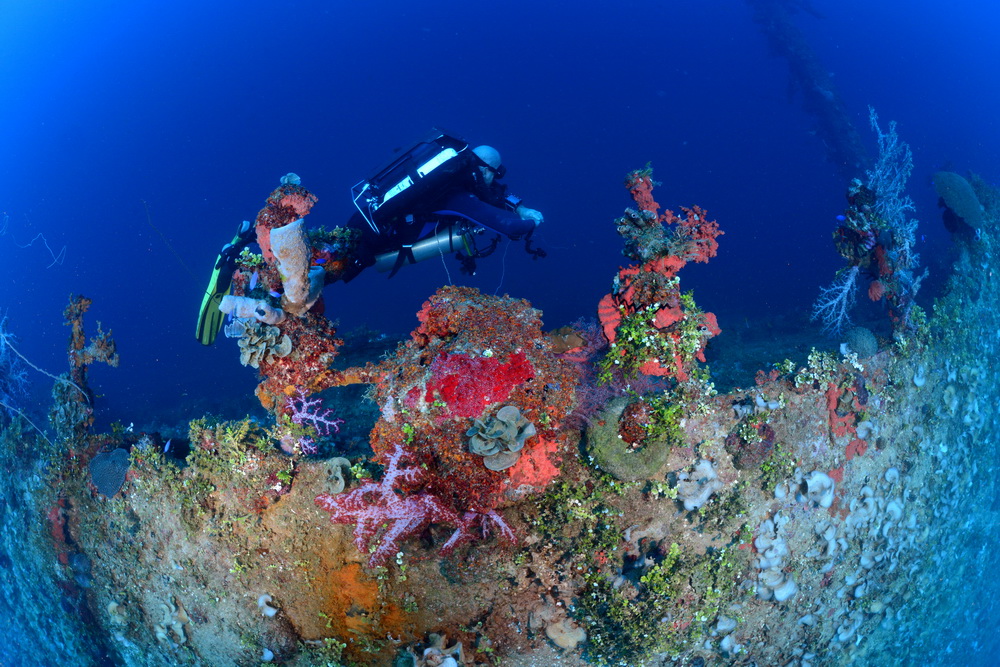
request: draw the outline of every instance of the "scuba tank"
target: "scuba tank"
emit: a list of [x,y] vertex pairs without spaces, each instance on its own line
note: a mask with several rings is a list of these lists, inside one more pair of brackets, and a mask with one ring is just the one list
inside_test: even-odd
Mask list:
[[474,236],[485,231],[480,227],[476,228],[469,225],[450,224],[433,235],[419,240],[412,244],[405,244],[400,249],[386,252],[376,256],[374,265],[376,270],[383,273],[391,271],[393,275],[403,266],[407,264],[413,264],[437,256],[447,255],[456,252],[463,252],[467,255],[472,255],[476,253],[474,241]]

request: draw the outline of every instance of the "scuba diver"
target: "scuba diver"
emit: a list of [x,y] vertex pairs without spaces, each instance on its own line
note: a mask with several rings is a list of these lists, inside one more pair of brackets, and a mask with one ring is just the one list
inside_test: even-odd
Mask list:
[[[352,199],[357,210],[342,229],[355,239],[342,271],[326,274],[326,283],[342,280],[347,283],[371,265],[393,277],[404,265],[455,252],[464,273],[475,274],[476,260],[490,254],[497,248],[502,234],[513,240],[524,239],[526,252],[536,259],[545,256],[545,251],[531,246],[532,233],[545,218],[539,211],[525,206],[500,182],[506,171],[497,150],[489,146],[470,147],[466,142],[434,128],[429,134],[352,188]],[[228,294],[238,257],[255,238],[254,225],[244,221],[231,241],[221,249],[201,307],[195,336],[205,345],[213,344],[226,315],[218,308]],[[488,229],[498,233],[484,248],[477,245],[477,238]],[[282,179],[282,185],[298,185],[298,176],[290,174]],[[264,321],[272,315],[262,312],[254,316]]]
[[255,240],[255,230],[251,221],[243,221],[232,240],[223,246],[218,256],[201,304],[196,330],[196,337],[204,345],[212,345],[222,327],[226,315],[219,308],[223,298],[230,293],[230,289],[237,258],[248,245]]
[[[403,265],[455,251],[465,273],[475,274],[475,259],[487,256],[495,250],[502,234],[513,240],[524,238],[526,251],[536,258],[545,256],[544,250],[531,248],[531,234],[545,218],[539,211],[527,207],[500,182],[506,172],[496,148],[484,145],[471,149],[465,142],[438,130],[432,132],[351,190],[357,211],[347,223],[347,227],[359,231],[360,237],[353,260],[341,279],[348,282],[370,265],[394,275]],[[499,233],[486,248],[478,248],[475,241],[487,228]]]

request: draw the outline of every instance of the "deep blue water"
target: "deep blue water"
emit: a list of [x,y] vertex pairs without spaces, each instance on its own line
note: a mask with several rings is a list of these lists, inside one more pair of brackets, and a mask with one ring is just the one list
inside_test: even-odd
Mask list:
[[[193,336],[198,307],[215,255],[243,219],[252,219],[282,174],[294,170],[321,200],[306,222],[330,227],[346,220],[352,210],[348,189],[399,147],[436,124],[502,151],[511,189],[547,216],[538,239],[550,255],[532,262],[516,244],[484,261],[470,284],[530,299],[551,329],[592,313],[622,260],[612,220],[630,203],[621,183],[625,172],[653,162],[660,204],[705,206],[726,231],[717,259],[682,271],[683,285],[726,327],[747,326],[762,318],[803,314],[840,264],[829,237],[844,203],[845,176],[830,162],[799,97],[788,99],[788,63],[772,55],[745,2],[708,0],[665,3],[527,2],[256,2],[140,2],[27,0],[0,5],[0,208],[10,219],[0,243],[3,307],[27,357],[55,373],[64,370],[67,332],[60,315],[71,291],[94,299],[90,320],[113,330],[122,357],[121,368],[92,372],[103,423],[179,418],[226,406],[221,397],[248,397],[254,373],[238,364],[233,340],[202,348]],[[1000,5],[984,2],[884,2],[815,0],[823,19],[801,12],[794,19],[834,81],[870,152],[875,149],[866,114],[870,104],[914,147],[915,169],[910,189],[925,236],[920,249],[932,272],[948,248],[928,176],[945,164],[1000,180],[1000,87],[994,85]],[[326,290],[327,312],[349,329],[362,325],[401,333],[412,329],[419,304],[447,279],[440,262],[430,261],[389,280],[375,272]],[[64,260],[57,265],[41,241],[19,248],[40,233]]]

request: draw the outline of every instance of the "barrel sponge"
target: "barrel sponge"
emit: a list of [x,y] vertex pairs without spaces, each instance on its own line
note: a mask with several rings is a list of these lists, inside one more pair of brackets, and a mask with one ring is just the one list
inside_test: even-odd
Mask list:
[[619,432],[620,419],[629,401],[622,396],[612,400],[586,430],[586,450],[592,461],[597,467],[621,481],[636,481],[653,478],[664,467],[670,452],[670,443],[651,439],[636,449],[620,437]]
[[110,452],[102,452],[95,455],[90,462],[89,467],[92,482],[99,492],[106,497],[110,498],[117,494],[125,482],[130,463],[129,452],[123,448],[117,448]]
[[966,224],[973,228],[977,228],[983,226],[983,208],[969,182],[960,175],[952,172],[941,171],[936,173],[933,178],[935,189],[944,204],[963,220]]
[[869,329],[862,327],[854,327],[845,332],[845,342],[850,351],[856,353],[859,359],[866,359],[875,355],[878,351],[878,343],[876,337]]

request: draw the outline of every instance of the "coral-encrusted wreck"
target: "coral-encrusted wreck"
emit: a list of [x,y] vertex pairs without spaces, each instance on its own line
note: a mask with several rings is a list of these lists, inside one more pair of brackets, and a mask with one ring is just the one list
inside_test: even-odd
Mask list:
[[[338,275],[352,239],[342,231],[306,233],[300,223],[317,198],[289,180],[273,193],[257,219],[262,256],[243,254],[232,287],[243,359],[261,373],[257,395],[274,420],[196,418],[185,433],[162,434],[117,426],[111,434],[89,434],[89,406],[69,383],[59,381],[53,418],[60,437],[47,443],[12,416],[1,441],[12,473],[4,490],[0,587],[16,626],[32,630],[7,637],[8,646],[43,663],[150,665],[505,665],[697,665],[916,664],[945,634],[971,652],[996,640],[973,581],[995,565],[995,528],[998,379],[989,362],[1000,350],[1000,271],[983,270],[997,254],[1000,194],[975,180],[985,210],[977,235],[956,234],[961,257],[932,318],[900,331],[891,343],[868,332],[852,336],[843,350],[800,352],[798,339],[745,385],[718,394],[702,361],[719,327],[679,286],[677,272],[688,262],[710,259],[721,231],[699,208],[659,215],[648,169],[627,180],[638,207],[616,221],[630,259],[601,303],[600,324],[543,332],[540,313],[525,301],[457,286],[441,288],[420,308],[411,338],[348,369],[332,365],[343,346],[311,287]],[[372,425],[364,450],[341,451],[340,419]],[[22,603],[24,581],[46,596],[45,615]],[[75,326],[71,363],[89,363],[81,334]],[[366,384],[370,401],[339,397]],[[23,637],[51,635],[51,646],[28,645]],[[115,359],[109,338],[98,335],[97,345]],[[612,345],[599,356],[601,332]]]

